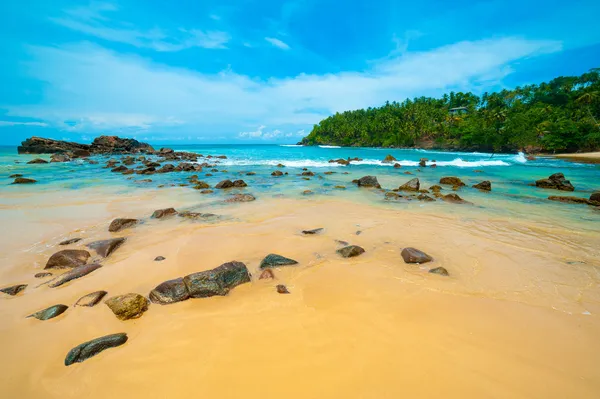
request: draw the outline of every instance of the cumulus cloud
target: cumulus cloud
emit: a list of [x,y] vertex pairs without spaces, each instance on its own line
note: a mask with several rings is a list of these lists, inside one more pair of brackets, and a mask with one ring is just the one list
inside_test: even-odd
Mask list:
[[[458,43],[423,52],[408,52],[375,62],[370,70],[318,75],[301,74],[293,77],[260,80],[237,73],[230,69],[214,74],[201,73],[186,69],[169,67],[135,56],[116,53],[88,43],[55,47],[30,47],[31,59],[27,66],[29,76],[45,83],[42,101],[37,105],[12,106],[7,109],[7,116],[32,118],[66,129],[65,121],[76,121],[68,128],[82,132],[115,129],[145,130],[153,133],[160,132],[176,137],[191,134],[204,137],[258,137],[275,140],[284,139],[287,134],[303,129],[310,130],[311,126],[332,113],[372,106],[419,95],[440,95],[449,90],[485,89],[497,86],[511,70],[511,64],[522,59],[561,50],[560,42],[528,40],[511,37]],[[266,137],[266,125],[271,135]],[[244,128],[258,126],[256,130]]]
[[265,37],[265,40],[270,43],[274,46],[284,50],[289,50],[290,48],[290,46],[284,42],[277,38]]

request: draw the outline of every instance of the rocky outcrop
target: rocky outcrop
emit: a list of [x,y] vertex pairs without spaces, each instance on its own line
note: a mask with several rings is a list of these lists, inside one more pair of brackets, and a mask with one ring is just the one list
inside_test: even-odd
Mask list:
[[416,263],[420,264],[429,262],[433,260],[433,258],[425,253],[417,249],[411,247],[407,247],[402,250],[401,255],[405,262],[405,263],[412,264]]
[[33,154],[56,153],[72,153],[80,157],[92,154],[152,152],[155,150],[148,144],[139,142],[134,139],[120,138],[116,136],[101,136],[94,139],[91,145],[49,139],[38,137],[32,137],[22,142],[18,149],[18,154]]
[[19,285],[15,285],[8,287],[0,289],[0,292],[7,294],[11,296],[14,296],[18,294],[24,290],[29,285],[25,284],[17,284]]
[[556,173],[545,179],[536,180],[535,184],[537,187],[549,189],[555,189],[563,191],[574,191],[574,186],[570,182],[570,181],[565,179],[564,174],[560,173]]
[[86,245],[89,248],[95,250],[97,254],[101,256],[106,258],[122,245],[126,239],[122,237],[112,239],[96,241]]
[[89,145],[75,143],[42,138],[40,137],[32,137],[22,142],[21,146],[18,147],[18,154],[33,154],[56,153],[72,152],[78,150],[89,150]]
[[274,254],[268,254],[261,262],[259,268],[261,269],[291,265],[295,265],[299,263],[297,261],[280,255]]
[[136,225],[139,221],[136,219],[123,218],[120,218],[113,220],[109,226],[108,231],[111,232],[117,232]]
[[108,293],[105,291],[97,291],[88,294],[78,299],[74,306],[79,306],[92,307],[99,303],[104,297]]
[[183,278],[186,287],[191,298],[198,298],[209,297],[219,295],[226,295],[230,290],[239,285],[245,283],[250,282],[250,275],[244,263],[235,261],[224,264],[214,269],[191,274]]
[[105,303],[113,312],[117,318],[124,321],[127,320],[141,317],[148,308],[148,300],[141,295],[134,293],[130,293],[128,294],[112,297],[106,300]]
[[90,153],[127,153],[150,152],[154,151],[153,147],[146,143],[142,143],[134,139],[122,138],[115,136],[101,136],[96,138],[95,138],[89,148]]
[[401,191],[407,191],[418,192],[420,188],[420,182],[418,178],[414,178],[412,179],[406,183],[400,186],[398,190]]
[[365,176],[355,181],[354,182],[360,187],[368,187],[381,188],[380,184],[378,182],[377,178],[374,176]]
[[127,334],[123,333],[118,333],[105,336],[94,339],[81,344],[70,350],[66,357],[64,363],[66,367],[75,363],[82,362],[94,356],[107,349],[117,347],[124,344],[128,339]]
[[364,253],[365,251],[362,247],[355,245],[349,245],[337,250],[336,252],[340,255],[345,258],[355,257],[360,255]]
[[53,269],[70,268],[74,268],[85,264],[91,255],[88,251],[82,250],[76,250],[71,249],[60,251],[52,255],[49,259],[44,269]]
[[169,304],[186,300],[190,297],[188,290],[184,282],[183,278],[178,278],[176,279],[169,280],[160,284],[150,292],[149,297],[151,301],[162,305]]
[[68,306],[62,304],[58,304],[34,313],[26,317],[32,317],[44,321],[56,317],[65,312],[68,308]]
[[82,277],[102,267],[100,264],[89,264],[85,265],[79,266],[59,276],[55,279],[50,282],[49,287],[54,288],[62,285],[68,282]]
[[151,217],[153,218],[160,219],[177,215],[179,213],[173,208],[167,208],[163,209],[155,210]]
[[491,191],[491,182],[486,180],[487,181],[481,181],[483,182],[474,185],[471,187],[484,191]]

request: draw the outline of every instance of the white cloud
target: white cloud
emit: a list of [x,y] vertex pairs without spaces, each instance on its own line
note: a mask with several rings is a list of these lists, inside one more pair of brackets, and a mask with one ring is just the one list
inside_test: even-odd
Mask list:
[[115,4],[102,2],[93,2],[88,6],[64,10],[64,17],[50,19],[54,22],[65,27],[88,35],[115,42],[124,43],[141,48],[149,48],[163,52],[173,52],[195,47],[214,49],[225,49],[230,37],[228,33],[220,31],[205,31],[198,29],[187,29],[181,28],[168,32],[158,28],[147,30],[134,29],[130,24],[110,19],[105,15],[109,12],[115,12],[119,10]]
[[284,50],[289,50],[290,48],[290,46],[284,42],[276,38],[266,37],[265,36],[265,40],[270,43],[274,46]]
[[[313,124],[332,113],[384,104],[386,100],[401,101],[408,97],[423,95],[440,95],[449,90],[484,90],[498,86],[503,78],[511,72],[511,64],[524,58],[561,50],[561,43],[550,41],[534,41],[517,38],[497,39],[458,43],[424,52],[411,52],[377,61],[370,70],[363,72],[348,71],[335,74],[315,75],[301,74],[295,77],[260,80],[236,73],[230,69],[214,74],[205,74],[185,69],[168,67],[139,57],[120,54],[87,43],[58,47],[31,47],[32,60],[27,64],[30,77],[44,82],[43,100],[37,105],[12,106],[7,109],[8,116],[34,118],[57,127],[88,133],[110,130],[133,132],[140,130],[163,133],[174,138],[190,134],[212,137],[265,137],[269,125],[269,140],[285,140],[287,134],[303,129],[309,130]],[[257,130],[236,134],[245,126],[260,126]]]
[[49,124],[42,122],[24,122],[4,121],[0,121],[0,127],[5,126],[28,126],[47,127],[48,125]]

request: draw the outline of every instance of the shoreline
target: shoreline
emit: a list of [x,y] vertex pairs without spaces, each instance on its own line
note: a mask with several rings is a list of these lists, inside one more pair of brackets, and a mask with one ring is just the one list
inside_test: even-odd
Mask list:
[[570,161],[574,161],[578,162],[596,164],[600,164],[600,151],[596,152],[579,153],[567,154],[560,154],[551,156],[551,157],[565,160]]

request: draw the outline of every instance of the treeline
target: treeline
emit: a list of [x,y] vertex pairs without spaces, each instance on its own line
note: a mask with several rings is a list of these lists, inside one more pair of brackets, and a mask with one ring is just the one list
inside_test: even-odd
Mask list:
[[547,83],[525,86],[479,96],[472,93],[452,92],[438,99],[426,97],[408,99],[401,103],[388,101],[385,106],[338,113],[323,120],[299,144],[310,145],[324,144],[329,145],[388,147],[415,147],[451,149],[498,151],[512,151],[524,149],[530,152],[566,152],[599,150],[600,144],[600,67],[578,76],[572,77],[559,77]]

